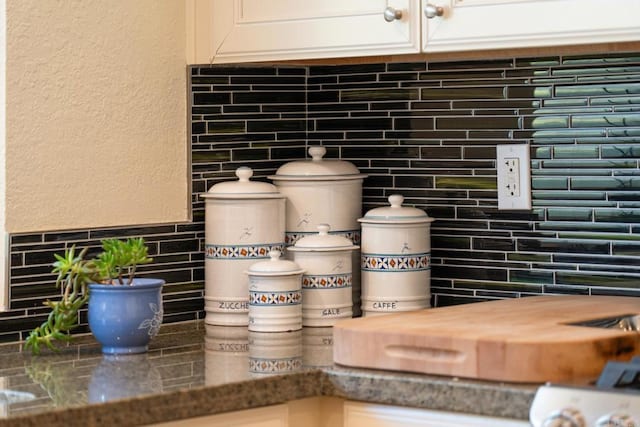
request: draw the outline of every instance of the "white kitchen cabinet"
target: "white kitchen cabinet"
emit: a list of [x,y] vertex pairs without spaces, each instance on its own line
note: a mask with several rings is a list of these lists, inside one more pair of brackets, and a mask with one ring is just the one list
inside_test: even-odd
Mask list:
[[287,403],[258,408],[192,418],[150,425],[149,427],[211,427],[215,426],[234,427],[296,427],[300,426],[311,427],[337,427],[342,426],[342,411],[343,399],[330,397],[315,397],[296,400]]
[[[187,9],[188,45],[189,63],[222,63],[355,56],[382,54],[413,53],[420,51],[420,21],[419,4],[416,0],[200,0],[189,0]],[[402,11],[402,16],[389,22],[384,19],[384,10],[389,7]]]
[[344,405],[344,427],[528,427],[530,423],[523,421],[506,419],[428,410],[346,401]]
[[422,0],[422,10],[429,3],[442,9],[443,15],[427,19],[423,14],[422,31],[422,51],[427,52],[447,52],[451,51],[548,46],[630,41],[640,40],[640,26],[637,21],[640,14],[640,0]]
[[[640,40],[640,27],[637,22],[640,11],[640,0],[304,0],[187,0],[187,61],[192,64],[246,62],[396,54],[442,52],[618,42]],[[384,12],[388,7],[402,12],[402,16],[389,22],[384,19]],[[429,6],[442,11],[441,15],[427,18],[425,10]]]

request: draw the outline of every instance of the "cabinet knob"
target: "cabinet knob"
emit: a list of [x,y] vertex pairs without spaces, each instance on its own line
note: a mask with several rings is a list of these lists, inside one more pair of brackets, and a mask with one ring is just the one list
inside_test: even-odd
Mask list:
[[428,3],[425,5],[424,12],[425,16],[429,19],[433,19],[431,18],[443,16],[444,12],[444,8],[440,6],[436,6],[432,4]]
[[394,20],[398,20],[402,18],[402,10],[398,10],[390,6],[384,10],[384,17],[385,21],[389,22],[393,22]]

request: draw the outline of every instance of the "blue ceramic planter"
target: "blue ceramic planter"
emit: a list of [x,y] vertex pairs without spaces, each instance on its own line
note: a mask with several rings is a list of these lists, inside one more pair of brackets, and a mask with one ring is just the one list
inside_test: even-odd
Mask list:
[[102,346],[102,352],[106,354],[125,354],[142,353],[147,351],[149,342],[157,333],[162,322],[163,311],[162,304],[162,287],[165,280],[139,278],[134,280],[132,285],[117,285],[89,284],[90,296],[88,306],[88,322],[93,335]]

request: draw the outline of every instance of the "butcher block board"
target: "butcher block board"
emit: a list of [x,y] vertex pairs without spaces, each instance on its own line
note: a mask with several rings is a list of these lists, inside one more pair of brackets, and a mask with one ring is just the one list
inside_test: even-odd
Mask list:
[[607,296],[537,296],[476,303],[344,320],[334,325],[334,362],[346,366],[422,373],[509,382],[538,383],[542,382],[587,383],[596,379],[608,360],[628,361],[632,356],[640,354],[640,333],[632,330],[570,325],[572,323],[614,317],[640,314],[640,298]]

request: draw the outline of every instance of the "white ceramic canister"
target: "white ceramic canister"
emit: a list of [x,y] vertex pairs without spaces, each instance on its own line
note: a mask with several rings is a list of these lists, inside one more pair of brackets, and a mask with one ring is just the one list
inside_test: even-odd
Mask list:
[[205,308],[206,314],[205,323],[215,325],[238,326],[246,326],[248,322],[249,301],[248,278],[244,273],[254,262],[269,258],[270,249],[284,250],[285,199],[273,184],[249,180],[254,173],[249,167],[241,167],[236,170],[237,181],[229,181],[216,184],[206,193],[201,195],[205,200]]
[[390,206],[371,209],[360,221],[362,225],[361,263],[362,285],[362,315],[369,315],[422,309],[430,306],[430,224],[434,219],[430,217],[421,209],[402,206],[404,198],[400,195],[392,195],[388,198]]
[[303,326],[331,326],[338,320],[352,317],[353,298],[352,297],[353,267],[352,253],[360,247],[353,244],[351,240],[343,236],[329,234],[330,228],[329,224],[319,224],[317,228],[319,233],[303,237],[287,249],[292,252],[294,260],[305,272],[302,278],[302,318]]
[[249,371],[253,377],[259,377],[299,371],[302,367],[302,329],[297,331],[281,332],[263,332],[249,331]]
[[247,272],[249,279],[249,318],[248,327],[249,331],[268,332],[281,332],[298,330],[302,329],[302,298],[301,281],[304,270],[292,261],[280,259],[281,252],[273,249],[270,253],[270,260],[256,263],[251,266]]
[[[333,234],[341,235],[350,239],[356,245],[360,245],[360,227],[358,220],[362,215],[362,184],[367,175],[360,173],[356,166],[347,161],[335,159],[323,159],[327,148],[320,146],[309,147],[311,159],[289,162],[278,168],[275,175],[269,176],[282,194],[286,196],[286,246],[293,246],[300,237],[316,233],[317,227],[321,223],[331,224]],[[353,273],[352,289],[353,311],[357,316],[360,312],[360,272],[357,268]],[[360,250],[353,250],[353,265],[360,265]]]

